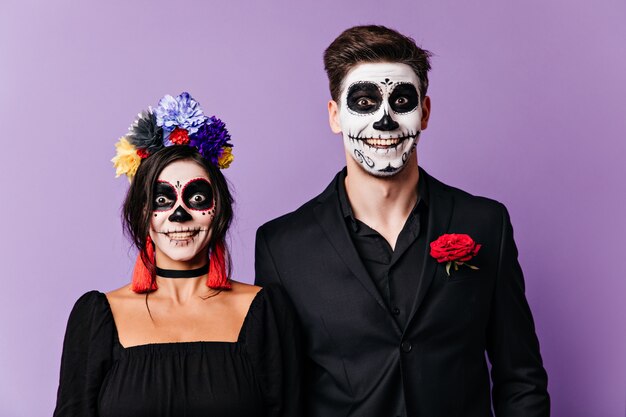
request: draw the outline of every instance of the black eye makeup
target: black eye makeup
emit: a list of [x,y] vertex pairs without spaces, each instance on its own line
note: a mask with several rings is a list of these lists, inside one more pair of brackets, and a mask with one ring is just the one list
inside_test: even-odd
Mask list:
[[419,103],[419,96],[414,85],[409,83],[400,83],[393,90],[389,98],[389,104],[392,110],[397,113],[406,113],[415,109]]
[[175,188],[170,184],[166,182],[160,181],[155,184],[153,193],[154,197],[152,203],[152,209],[155,211],[164,211],[169,210],[174,207],[177,199],[177,194]]
[[373,82],[358,82],[351,85],[347,93],[347,104],[348,108],[357,113],[366,114],[375,112],[381,105],[383,100],[381,91]]
[[213,192],[210,184],[205,178],[199,178],[190,181],[185,186],[182,193],[183,203],[189,208],[195,210],[207,210],[212,208],[214,200],[213,199]]

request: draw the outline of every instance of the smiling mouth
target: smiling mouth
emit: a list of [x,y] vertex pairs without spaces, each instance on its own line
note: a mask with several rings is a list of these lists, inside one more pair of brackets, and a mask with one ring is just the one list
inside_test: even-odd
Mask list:
[[419,132],[415,133],[417,134],[400,136],[395,138],[383,138],[380,136],[377,138],[372,137],[368,138],[361,137],[357,137],[349,135],[348,136],[351,140],[355,140],[360,141],[364,143],[370,147],[378,149],[390,149],[398,147],[402,143],[407,140],[415,138],[419,136]]
[[189,229],[184,229],[161,231],[157,233],[162,234],[171,240],[178,241],[184,241],[195,238],[200,232],[207,231],[206,229],[198,228],[187,228]]

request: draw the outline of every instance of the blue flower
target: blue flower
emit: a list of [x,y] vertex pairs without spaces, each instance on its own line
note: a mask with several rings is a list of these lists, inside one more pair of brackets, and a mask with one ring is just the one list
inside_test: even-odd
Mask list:
[[196,147],[201,155],[212,163],[217,166],[218,160],[222,153],[224,146],[232,147],[232,145],[228,143],[231,137],[223,122],[214,116],[211,116],[198,130],[195,135],[190,137],[190,145]]
[[158,106],[154,111],[157,126],[162,127],[164,131],[164,144],[168,147],[169,139],[169,134],[177,127],[188,130],[189,135],[196,133],[201,125],[205,122],[206,118],[198,103],[187,92],[183,92],[176,98],[166,94],[159,102]]

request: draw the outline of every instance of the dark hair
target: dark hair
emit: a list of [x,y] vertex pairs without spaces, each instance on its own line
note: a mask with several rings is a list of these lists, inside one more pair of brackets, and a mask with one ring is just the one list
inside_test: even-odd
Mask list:
[[214,193],[215,214],[209,230],[210,236],[208,247],[213,250],[218,242],[223,242],[225,250],[225,257],[227,269],[227,277],[231,276],[231,260],[225,238],[233,217],[233,200],[225,178],[219,169],[200,155],[196,149],[188,146],[170,146],[156,152],[141,162],[128,191],[122,209],[124,230],[126,234],[141,253],[144,263],[151,273],[154,281],[155,266],[150,263],[146,248],[147,238],[149,234],[151,214],[151,203],[154,197],[154,187],[160,174],[164,168],[175,161],[186,160],[195,162],[206,171]]
[[431,68],[430,62],[431,52],[417,46],[412,38],[403,35],[396,31],[383,26],[369,25],[366,26],[357,26],[347,29],[336,38],[324,52],[324,63],[328,78],[332,99],[339,104],[340,95],[344,78],[351,68],[360,63],[373,63],[380,62],[401,63],[409,65],[421,81],[419,88],[422,101],[426,95],[428,84],[428,72]]

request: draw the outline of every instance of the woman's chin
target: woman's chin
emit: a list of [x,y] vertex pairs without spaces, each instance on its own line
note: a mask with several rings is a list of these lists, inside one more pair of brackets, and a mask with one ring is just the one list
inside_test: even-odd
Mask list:
[[203,258],[208,258],[208,254],[206,250],[206,244],[202,245],[198,245],[196,242],[186,241],[170,241],[157,249],[157,261],[166,259],[173,262],[185,262],[196,263]]

